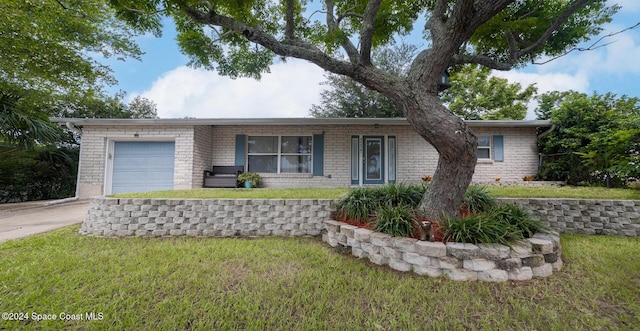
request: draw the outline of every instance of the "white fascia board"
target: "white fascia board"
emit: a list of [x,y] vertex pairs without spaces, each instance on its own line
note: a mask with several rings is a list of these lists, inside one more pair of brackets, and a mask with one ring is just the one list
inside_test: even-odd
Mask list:
[[[80,127],[85,125],[98,126],[196,126],[204,125],[207,126],[248,126],[265,125],[269,126],[286,125],[376,125],[384,126],[393,125],[404,125],[409,126],[408,121],[404,118],[227,118],[205,119],[98,119],[76,118],[51,118],[50,121],[62,125],[70,123]],[[551,126],[551,122],[547,120],[468,120],[464,122],[471,127],[547,127]]]

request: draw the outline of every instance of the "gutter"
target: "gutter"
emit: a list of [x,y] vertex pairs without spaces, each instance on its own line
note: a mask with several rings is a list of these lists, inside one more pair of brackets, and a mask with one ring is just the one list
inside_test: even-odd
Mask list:
[[551,124],[551,127],[547,130],[539,134],[538,135],[538,139],[542,138],[549,134],[553,131],[554,131],[556,127],[555,124]]

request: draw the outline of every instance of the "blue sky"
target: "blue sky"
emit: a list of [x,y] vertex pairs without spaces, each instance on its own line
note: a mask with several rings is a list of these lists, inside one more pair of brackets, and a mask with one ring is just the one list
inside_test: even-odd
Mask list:
[[[119,84],[110,88],[111,93],[123,89],[131,97],[141,95],[154,101],[158,106],[158,114],[162,118],[196,117],[201,118],[258,117],[307,117],[312,104],[318,104],[324,72],[313,64],[291,58],[285,63],[276,63],[260,81],[243,78],[233,80],[204,70],[187,67],[188,58],[180,52],[174,39],[175,33],[171,24],[167,22],[163,37],[143,36],[136,39],[145,53],[140,61],[130,60],[123,62],[110,60],[106,62],[113,70]],[[505,72],[496,72],[495,75],[525,85],[536,83],[540,92],[572,90],[588,93],[612,93],[640,98],[640,27],[606,39],[611,44],[593,51],[575,52],[544,65],[531,65],[522,69]],[[640,0],[620,0],[610,2],[620,4],[623,8],[606,27],[602,35],[621,30],[640,22]],[[531,111],[527,118],[535,117]]]

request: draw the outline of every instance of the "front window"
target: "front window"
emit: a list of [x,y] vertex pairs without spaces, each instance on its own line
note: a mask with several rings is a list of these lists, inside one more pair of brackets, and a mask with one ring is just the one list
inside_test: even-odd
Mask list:
[[248,139],[248,171],[252,172],[271,173],[311,173],[312,136],[250,136]]
[[491,157],[491,141],[489,136],[479,136],[478,139],[478,143],[477,158],[480,159],[490,159]]

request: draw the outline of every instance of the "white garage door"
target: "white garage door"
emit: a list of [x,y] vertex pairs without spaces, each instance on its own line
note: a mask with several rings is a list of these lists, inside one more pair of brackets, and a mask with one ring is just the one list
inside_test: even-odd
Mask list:
[[114,149],[112,187],[111,194],[126,192],[137,192],[157,190],[168,190],[173,189],[174,165],[174,160],[175,146],[174,142],[115,142]]

